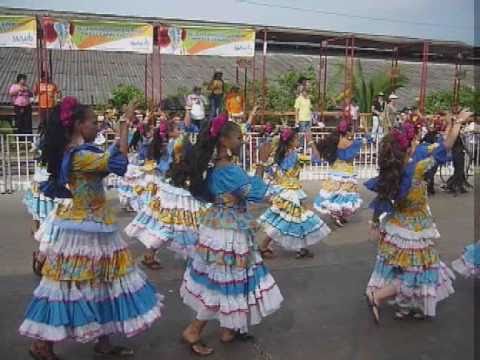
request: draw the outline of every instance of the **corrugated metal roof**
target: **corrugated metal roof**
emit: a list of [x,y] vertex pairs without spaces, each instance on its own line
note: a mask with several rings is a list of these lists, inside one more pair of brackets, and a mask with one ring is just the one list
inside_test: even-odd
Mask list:
[[[130,84],[142,89],[144,88],[145,55],[126,53],[115,53],[92,51],[52,51],[53,79],[65,95],[77,96],[84,103],[101,103],[106,103],[115,87],[121,84]],[[214,69],[219,68],[223,70],[226,81],[234,83],[236,74],[234,58],[227,58],[204,56],[172,56],[162,55],[162,86],[164,94],[174,94],[179,86],[190,88],[210,80]],[[28,83],[33,84],[38,77],[34,50],[15,48],[0,48],[0,103],[9,103],[7,92],[9,84],[15,81],[17,73],[25,73],[28,77]],[[267,79],[272,80],[291,69],[303,70],[310,66],[318,67],[318,56],[289,54],[285,53],[270,53],[267,57]],[[419,92],[421,63],[411,62],[400,62],[402,72],[410,79],[409,86],[399,91],[401,105],[412,104]],[[452,89],[454,66],[447,64],[429,64],[428,90]],[[368,75],[382,68],[389,69],[391,60],[361,59],[364,72]],[[466,77],[462,84],[473,85],[473,66],[465,65]],[[342,57],[329,57],[329,76],[333,74],[332,64],[344,62]],[[261,78],[262,63],[261,54],[257,54],[256,67],[257,79]],[[244,79],[240,70],[240,82]]]

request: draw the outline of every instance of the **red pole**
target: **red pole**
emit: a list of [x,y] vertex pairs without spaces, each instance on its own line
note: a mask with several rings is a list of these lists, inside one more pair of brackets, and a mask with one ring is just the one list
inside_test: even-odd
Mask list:
[[457,61],[455,65],[455,73],[453,89],[453,97],[452,110],[455,114],[459,109],[459,96],[461,80],[460,75],[461,70],[461,66],[460,61],[462,56],[460,52],[457,57]]
[[159,69],[159,107],[161,111],[162,109],[162,103],[163,91],[162,72],[163,68],[162,67],[162,58],[161,54],[160,47],[157,48],[158,53]]
[[145,102],[147,102],[148,94],[148,54],[145,54],[145,58],[144,73],[144,92]]
[[[353,98],[354,84],[354,70],[355,50],[355,38],[356,37],[352,36],[351,41],[351,46],[350,57],[351,55],[350,62],[350,78],[349,82],[350,92],[350,99],[348,111],[350,112],[351,102],[352,96]],[[359,124],[354,123],[353,126],[355,132],[357,129],[357,125]]]
[[324,111],[327,105],[326,103],[327,93],[327,76],[328,56],[328,41],[329,40],[325,41],[325,47],[324,66],[323,89],[323,96],[322,103],[323,103],[321,115],[321,120],[324,121]]
[[40,80],[41,72],[41,53],[43,34],[43,18],[41,21],[37,16],[37,22],[38,26],[37,31],[38,36],[37,40],[36,59],[37,71],[38,81]]
[[323,63],[322,65],[323,55],[323,43],[321,40],[320,45],[319,61],[318,78],[318,84],[317,88],[318,92],[318,103],[319,111],[321,111],[322,105],[321,106],[322,100],[321,84],[322,82],[322,71]]
[[267,42],[267,31],[265,28],[264,31],[263,52],[263,59],[262,80],[262,95],[263,99],[262,112],[262,123],[264,123],[266,104],[266,59],[268,43]]
[[348,79],[348,56],[349,38],[346,38],[345,41],[345,59],[344,82],[344,94],[343,103],[345,109],[347,95],[348,85],[347,87]]
[[254,54],[252,64],[252,77],[253,95],[253,102],[252,106],[253,108],[256,104],[257,89],[256,88],[256,51],[254,51]]
[[[154,97],[154,75],[155,71],[154,60],[154,53],[153,53],[149,55],[150,57],[150,95],[149,93],[151,99],[152,98]],[[148,99],[147,100],[148,102]]]
[[421,78],[420,94],[419,105],[419,111],[424,115],[425,105],[426,89],[427,85],[428,75],[428,62],[429,44],[426,40],[423,45],[422,69]]

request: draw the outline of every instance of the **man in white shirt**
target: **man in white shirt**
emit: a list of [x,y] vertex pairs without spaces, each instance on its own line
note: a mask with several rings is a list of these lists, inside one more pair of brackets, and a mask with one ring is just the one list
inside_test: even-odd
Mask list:
[[190,117],[193,122],[200,130],[206,117],[205,109],[207,104],[206,97],[201,94],[202,89],[198,86],[195,86],[192,94],[187,97],[186,104],[187,109],[190,113]]

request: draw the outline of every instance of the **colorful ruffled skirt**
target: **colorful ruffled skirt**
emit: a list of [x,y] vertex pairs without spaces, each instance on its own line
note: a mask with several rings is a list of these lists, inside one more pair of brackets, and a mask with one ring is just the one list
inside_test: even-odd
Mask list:
[[480,277],[480,243],[477,242],[466,247],[461,257],[456,260],[452,262],[453,269],[463,276],[468,278],[471,277]]
[[23,202],[27,209],[27,210],[34,220],[41,222],[45,220],[55,207],[56,201],[43,195],[38,188],[38,184],[44,181],[48,180],[49,175],[45,168],[37,167],[36,169],[30,186],[26,192],[24,197]]
[[307,197],[305,193],[302,189],[278,189],[273,192],[275,194],[272,198],[272,204],[261,216],[258,220],[258,223],[272,240],[287,250],[298,250],[306,248],[319,242],[327,236],[331,230],[313,211],[304,209],[300,202]]
[[20,334],[36,339],[55,342],[70,338],[80,342],[90,342],[103,335],[120,334],[128,337],[133,336],[147,329],[161,316],[162,298],[139,269],[135,265],[125,242],[121,237],[116,225],[109,225],[93,221],[82,221],[62,220],[54,213],[43,223],[35,237],[40,243],[40,251],[47,256],[42,271],[42,280],[33,293],[33,299],[26,312],[25,318],[19,329]]
[[142,165],[129,164],[126,173],[120,180],[120,184],[117,190],[118,192],[119,200],[122,207],[132,209],[136,212],[139,212],[152,198],[156,190],[156,184],[161,176],[157,174],[154,168],[148,169]]
[[221,327],[247,333],[248,326],[260,323],[262,319],[278,310],[283,300],[281,293],[275,281],[263,263],[251,226],[255,224],[254,219],[244,210],[213,205],[203,218],[199,231],[199,240],[194,252],[187,265],[180,291],[183,302],[195,311],[197,320],[218,320]]
[[362,200],[360,196],[360,189],[355,175],[353,171],[353,166],[345,161],[337,160],[331,167],[325,179],[320,182],[320,190],[314,201],[314,206],[316,210],[323,214],[327,214],[336,219],[345,219],[352,216],[362,205]]
[[390,217],[384,217],[380,224],[380,237],[375,265],[367,286],[367,294],[388,285],[394,285],[397,291],[395,304],[402,309],[420,312],[427,316],[433,317],[436,313],[436,304],[454,293],[452,281],[456,278],[453,273],[440,259],[435,247],[433,239],[441,237],[428,211],[422,211],[408,216],[398,213]]
[[164,246],[185,258],[192,254],[198,239],[199,218],[207,206],[200,202],[193,197],[188,190],[181,188],[175,187],[165,182],[156,182],[157,190],[156,194],[125,229],[126,234],[139,240],[149,249],[158,249]]

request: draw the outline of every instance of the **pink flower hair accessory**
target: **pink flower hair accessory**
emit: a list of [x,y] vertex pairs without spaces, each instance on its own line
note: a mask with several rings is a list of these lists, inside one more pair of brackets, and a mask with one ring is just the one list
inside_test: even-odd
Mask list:
[[211,123],[209,132],[210,138],[215,139],[219,136],[221,131],[223,127],[228,121],[228,116],[224,114],[221,114],[212,120],[212,123]]
[[348,121],[344,119],[345,120],[341,120],[339,124],[337,126],[337,132],[342,135],[344,135],[349,131],[351,127],[349,122]]
[[395,129],[393,130],[392,131],[392,135],[394,139],[400,147],[402,151],[406,151],[409,148],[411,140],[409,140],[407,135],[406,132]]
[[264,131],[267,135],[268,134],[272,133],[274,128],[272,124],[269,122],[265,125],[264,130]]
[[73,124],[73,115],[74,109],[78,106],[79,102],[78,101],[75,97],[69,96],[63,99],[61,104],[60,107],[60,121],[63,127],[68,128],[69,128],[74,125]]
[[402,132],[403,132],[407,140],[410,142],[415,138],[416,134],[420,128],[419,129],[416,125],[406,122],[403,126]]
[[283,142],[286,142],[290,140],[294,134],[294,131],[291,129],[293,128],[285,128],[281,131],[280,138]]

